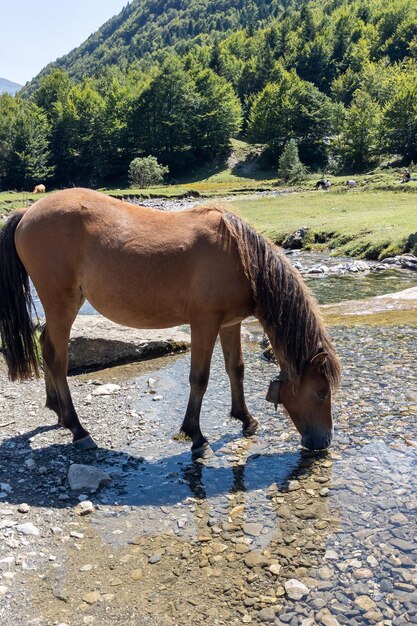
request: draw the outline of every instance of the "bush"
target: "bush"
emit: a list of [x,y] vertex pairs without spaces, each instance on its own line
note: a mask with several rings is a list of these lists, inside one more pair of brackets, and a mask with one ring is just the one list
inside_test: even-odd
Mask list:
[[156,157],[148,156],[149,157],[136,158],[130,163],[129,170],[129,180],[131,185],[139,186],[141,189],[155,185],[161,184],[165,175],[169,172],[169,168],[158,163]]
[[417,256],[417,232],[409,235],[405,248],[405,252],[408,252]]
[[298,148],[294,139],[291,139],[286,145],[279,159],[278,176],[288,182],[297,182],[305,178],[306,174],[306,170],[299,158]]

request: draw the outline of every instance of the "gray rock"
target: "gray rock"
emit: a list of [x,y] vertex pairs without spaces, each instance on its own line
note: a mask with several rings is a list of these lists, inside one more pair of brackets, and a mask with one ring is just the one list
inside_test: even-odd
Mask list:
[[92,502],[88,500],[85,500],[81,502],[76,506],[75,511],[79,516],[85,516],[94,512],[95,510],[94,506]]
[[301,599],[309,593],[308,587],[300,581],[296,579],[289,579],[284,583],[284,587],[287,595],[290,599],[297,600]]
[[283,244],[284,248],[299,249],[303,247],[306,240],[309,236],[311,229],[303,226],[293,233],[287,236]]
[[398,538],[392,538],[390,541],[391,544],[400,550],[406,552],[411,552],[414,550],[415,546],[414,542]]
[[414,255],[409,253],[407,254],[398,255],[396,256],[383,259],[378,265],[376,269],[384,269],[388,266],[394,266],[413,271],[417,271],[417,257]]
[[94,389],[91,395],[94,396],[101,396],[112,395],[116,393],[121,389],[120,385],[110,383],[106,383],[108,384],[101,385]]
[[361,612],[366,612],[370,610],[372,610],[376,608],[376,604],[369,596],[363,595],[359,595],[361,596],[356,597],[354,601],[354,604],[358,607]]
[[149,563],[151,564],[155,564],[160,562],[161,560],[161,554],[159,553],[154,553],[149,559]]
[[243,526],[243,532],[248,535],[256,537],[260,534],[264,526],[260,523],[245,523]]
[[269,607],[267,607],[258,612],[258,617],[261,622],[265,622],[270,623],[275,621],[275,613],[273,609]]
[[72,464],[69,469],[67,478],[71,489],[75,491],[82,491],[95,492],[101,485],[110,481],[110,476],[102,470],[92,466],[79,464]]
[[188,349],[190,345],[190,335],[186,332],[177,328],[158,330],[139,330],[126,327],[116,324],[98,315],[82,315],[77,318],[73,324],[69,346],[69,371],[87,368],[98,368],[116,364],[142,360],[142,359]]
[[27,523],[21,524],[16,526],[16,530],[21,534],[28,536],[37,536],[41,535],[39,530],[34,524],[30,522],[25,522]]
[[355,261],[346,263],[345,263],[343,267],[348,271],[354,273],[365,271],[369,271],[370,270],[370,266],[367,262],[358,260]]

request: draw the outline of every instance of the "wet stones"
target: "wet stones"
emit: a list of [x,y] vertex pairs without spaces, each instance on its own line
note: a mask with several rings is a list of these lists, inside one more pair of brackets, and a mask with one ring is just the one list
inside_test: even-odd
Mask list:
[[381,261],[376,267],[377,270],[383,270],[387,268],[387,266],[393,267],[397,267],[413,271],[417,271],[417,257],[412,254],[404,254],[393,257],[389,257]]
[[288,579],[284,584],[285,591],[288,597],[292,600],[299,600],[303,598],[308,595],[309,591],[308,587],[303,583],[296,579]]
[[361,612],[365,613],[372,610],[375,610],[377,607],[376,603],[368,596],[364,595],[360,595],[354,600],[354,604],[359,608]]
[[293,233],[287,236],[283,244],[284,248],[296,249],[300,249],[304,247],[308,241],[314,241],[314,235],[309,227],[303,226],[298,229]]

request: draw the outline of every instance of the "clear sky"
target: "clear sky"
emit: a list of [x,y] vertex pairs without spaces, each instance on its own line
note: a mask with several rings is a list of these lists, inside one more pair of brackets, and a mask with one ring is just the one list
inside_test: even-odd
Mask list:
[[49,63],[64,55],[83,42],[104,23],[113,16],[119,13],[129,2],[128,0],[0,0],[0,77],[23,85],[37,74]]

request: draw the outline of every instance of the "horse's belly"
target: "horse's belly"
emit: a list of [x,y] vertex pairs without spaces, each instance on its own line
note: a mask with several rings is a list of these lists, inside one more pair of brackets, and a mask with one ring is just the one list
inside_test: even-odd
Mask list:
[[169,298],[167,292],[159,297],[157,293],[136,291],[133,287],[129,292],[121,293],[120,289],[103,289],[99,290],[82,288],[84,295],[93,307],[101,314],[114,322],[127,326],[139,328],[167,328],[188,322],[185,305],[180,298]]

